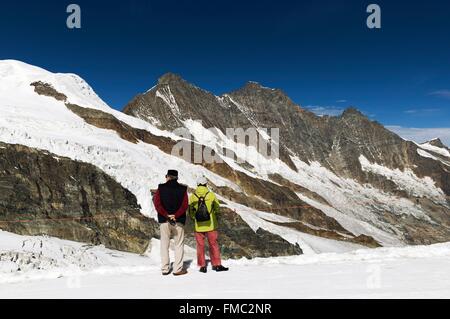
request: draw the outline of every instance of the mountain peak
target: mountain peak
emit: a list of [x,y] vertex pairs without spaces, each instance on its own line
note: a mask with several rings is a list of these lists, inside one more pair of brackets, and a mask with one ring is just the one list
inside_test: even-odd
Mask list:
[[341,116],[343,117],[348,116],[353,116],[366,117],[363,113],[356,108],[354,107],[349,107],[343,112]]
[[52,74],[48,71],[43,69],[18,60],[0,60],[0,76],[3,77],[12,76],[24,79],[31,76]]
[[159,84],[165,84],[178,83],[184,81],[182,77],[179,75],[174,73],[168,72],[159,78],[158,83]]
[[249,81],[244,85],[243,89],[258,90],[268,90],[275,91],[277,90],[267,87],[264,86],[258,82],[254,81]]
[[249,81],[245,83],[245,85],[238,89],[227,94],[232,95],[236,95],[234,94],[243,95],[249,95],[247,94],[253,95],[261,93],[265,94],[269,94],[272,96],[283,96],[284,98],[288,98],[287,96],[282,90],[278,89],[270,88],[262,85],[258,82],[253,81]]
[[440,138],[437,138],[433,139],[423,144],[431,144],[429,145],[435,146],[441,148],[447,148],[446,145],[442,142]]
[[245,85],[247,87],[251,87],[260,88],[264,87],[258,82],[254,81],[247,81]]

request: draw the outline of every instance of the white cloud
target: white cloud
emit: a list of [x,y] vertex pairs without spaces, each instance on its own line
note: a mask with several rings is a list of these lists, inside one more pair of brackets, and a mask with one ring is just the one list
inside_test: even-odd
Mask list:
[[419,109],[410,109],[403,112],[403,113],[408,114],[419,114],[417,115],[431,114],[442,111],[438,108],[421,108]]
[[418,143],[422,143],[431,140],[435,138],[440,138],[442,142],[448,146],[450,145],[450,128],[410,128],[398,126],[386,126],[386,128],[396,133],[405,139],[414,141]]
[[327,115],[332,116],[338,116],[342,114],[344,110],[344,109],[339,107],[333,106],[315,106],[309,105],[311,106],[306,106],[305,108],[319,116],[323,116]]
[[450,90],[438,90],[433,92],[432,92],[428,95],[430,95],[446,98],[450,99]]
[[348,101],[344,99],[340,100],[337,100],[336,103],[347,103]]

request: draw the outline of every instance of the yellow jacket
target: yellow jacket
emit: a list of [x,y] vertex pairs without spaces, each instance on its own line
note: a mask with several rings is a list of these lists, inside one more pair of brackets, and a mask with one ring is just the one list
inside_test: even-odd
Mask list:
[[195,231],[203,233],[204,232],[208,232],[216,230],[218,225],[217,220],[217,215],[219,211],[220,204],[214,193],[210,191],[207,187],[203,186],[198,186],[194,193],[199,197],[205,197],[205,202],[208,209],[211,215],[211,220],[203,222],[198,222],[195,218],[195,213],[198,207],[198,199],[193,193],[190,197],[189,204],[189,214],[191,218],[195,224]]

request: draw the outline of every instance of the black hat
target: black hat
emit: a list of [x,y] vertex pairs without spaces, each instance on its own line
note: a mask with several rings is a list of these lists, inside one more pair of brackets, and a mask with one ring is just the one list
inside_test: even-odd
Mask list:
[[178,178],[178,171],[176,170],[168,170],[167,176],[174,177],[174,178]]

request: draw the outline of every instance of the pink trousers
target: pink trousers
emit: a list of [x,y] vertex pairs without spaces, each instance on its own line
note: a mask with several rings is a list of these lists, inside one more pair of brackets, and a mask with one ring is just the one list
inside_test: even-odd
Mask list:
[[211,262],[213,266],[221,266],[221,260],[220,251],[218,243],[218,231],[210,231],[212,232],[200,233],[196,232],[195,234],[197,245],[197,256],[198,260],[197,262],[199,267],[203,267],[206,266],[205,251],[205,240],[207,237],[209,244],[209,250],[210,254]]

